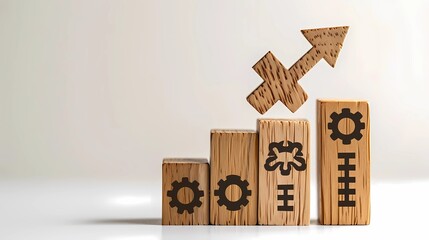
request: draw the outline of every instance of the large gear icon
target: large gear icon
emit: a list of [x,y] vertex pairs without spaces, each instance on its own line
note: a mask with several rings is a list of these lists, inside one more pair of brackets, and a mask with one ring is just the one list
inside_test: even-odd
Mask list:
[[[251,195],[251,190],[248,189],[249,184],[247,180],[241,180],[240,176],[236,175],[227,175],[225,182],[222,178],[218,183],[219,189],[218,189],[214,191],[214,195],[219,197],[218,201],[216,202],[221,206],[226,206],[226,208],[230,211],[236,211],[241,209],[241,206],[246,206],[249,202],[250,201],[246,198]],[[227,198],[225,193],[227,188],[232,185],[237,185],[241,190],[241,198],[236,201],[231,201]]]
[[[171,208],[177,207],[177,211],[179,214],[183,214],[185,210],[189,213],[193,213],[195,207],[199,207],[203,204],[200,200],[200,199],[204,194],[203,190],[199,190],[199,183],[196,181],[190,182],[188,178],[187,177],[183,177],[181,182],[175,181],[172,184],[172,190],[167,191],[167,196],[171,198],[171,200],[169,204]],[[181,188],[187,188],[191,189],[193,193],[193,197],[192,201],[186,204],[182,203],[178,200],[178,193]]]
[[[363,135],[359,132],[364,129],[365,129],[365,123],[361,122],[362,117],[363,117],[361,113],[358,111],[355,113],[351,113],[350,109],[348,108],[343,108],[340,114],[336,113],[338,112],[334,112],[329,116],[332,120],[332,122],[328,123],[328,129],[332,130],[332,134],[330,136],[332,140],[341,139],[343,144],[347,145],[350,144],[352,139],[360,140]],[[354,123],[354,131],[349,134],[343,134],[339,129],[339,122],[343,119],[347,119],[347,118],[352,120]]]

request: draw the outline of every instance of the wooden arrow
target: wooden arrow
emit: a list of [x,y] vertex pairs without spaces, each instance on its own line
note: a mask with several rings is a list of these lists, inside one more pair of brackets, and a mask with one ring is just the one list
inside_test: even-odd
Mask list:
[[313,66],[323,58],[330,65],[334,67],[348,30],[348,26],[339,27],[325,28],[302,30],[301,31],[308,41],[312,44],[312,48],[297,61],[293,64],[289,70],[285,68],[277,58],[270,52],[269,52],[252,67],[254,69],[264,81],[264,82],[255,89],[247,98],[248,102],[260,113],[263,114],[279,100],[288,107],[290,111],[294,112],[308,99],[307,95],[298,82]]

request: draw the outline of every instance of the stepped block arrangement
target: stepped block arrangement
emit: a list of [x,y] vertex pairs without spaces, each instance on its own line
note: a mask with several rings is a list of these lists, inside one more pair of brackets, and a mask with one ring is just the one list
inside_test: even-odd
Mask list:
[[[162,221],[164,225],[192,225],[203,224],[226,225],[283,225],[304,226],[310,224],[310,121],[299,119],[258,119],[256,131],[234,130],[211,130],[210,167],[207,160],[183,159],[165,159],[163,165],[163,208]],[[364,225],[370,223],[370,164],[369,107],[366,101],[349,101],[317,100],[317,145],[319,200],[319,222],[323,225]],[[339,27],[301,30],[313,47],[288,69],[269,51],[252,67],[264,81],[247,97],[247,101],[262,115],[280,100],[291,112],[295,112],[304,104],[308,97],[298,82],[316,63],[323,59],[331,66],[334,67],[349,27]]]
[[319,100],[317,105],[318,113],[318,156],[320,193],[319,194],[319,223],[327,225],[356,225],[369,224],[370,220],[370,143],[369,136],[370,132],[369,113],[369,107],[367,102],[361,101],[343,101]]

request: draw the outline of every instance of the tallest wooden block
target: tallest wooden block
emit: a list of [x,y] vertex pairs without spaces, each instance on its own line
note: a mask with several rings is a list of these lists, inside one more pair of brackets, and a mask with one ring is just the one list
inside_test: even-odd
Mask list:
[[318,151],[319,195],[319,223],[326,225],[362,225],[369,224],[370,218],[370,135],[369,108],[368,103],[363,101],[344,101],[318,100]]

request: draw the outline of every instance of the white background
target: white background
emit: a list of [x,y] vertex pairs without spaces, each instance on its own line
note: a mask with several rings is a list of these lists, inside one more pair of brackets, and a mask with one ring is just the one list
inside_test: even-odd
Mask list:
[[[255,129],[257,117],[306,118],[312,122],[312,186],[315,190],[316,134],[315,114],[317,98],[362,99],[370,101],[371,119],[371,151],[372,181],[376,184],[420,184],[428,179],[429,164],[427,158],[429,127],[429,74],[428,70],[429,40],[429,3],[425,1],[236,1],[107,1],[103,0],[49,1],[0,0],[0,180],[4,196],[0,200],[14,203],[14,198],[33,198],[40,191],[16,193],[22,184],[40,184],[46,187],[61,181],[80,183],[72,192],[79,195],[80,186],[89,188],[87,192],[107,191],[109,185],[89,185],[89,181],[108,182],[134,182],[136,187],[112,197],[131,196],[134,200],[136,213],[142,210],[140,204],[151,202],[151,217],[160,218],[161,161],[165,157],[209,157],[209,133],[211,128]],[[322,59],[300,82],[310,98],[294,115],[279,102],[262,117],[247,103],[246,96],[263,81],[251,68],[267,51],[272,51],[286,67],[290,66],[311,47],[299,30],[344,25],[351,26],[335,68],[331,67]],[[149,198],[141,198],[138,186],[150,186]],[[313,194],[312,207],[318,201]],[[20,219],[29,217],[26,211]],[[18,210],[22,205],[11,204]],[[385,196],[396,196],[391,191]],[[312,216],[317,216],[313,207]]]

